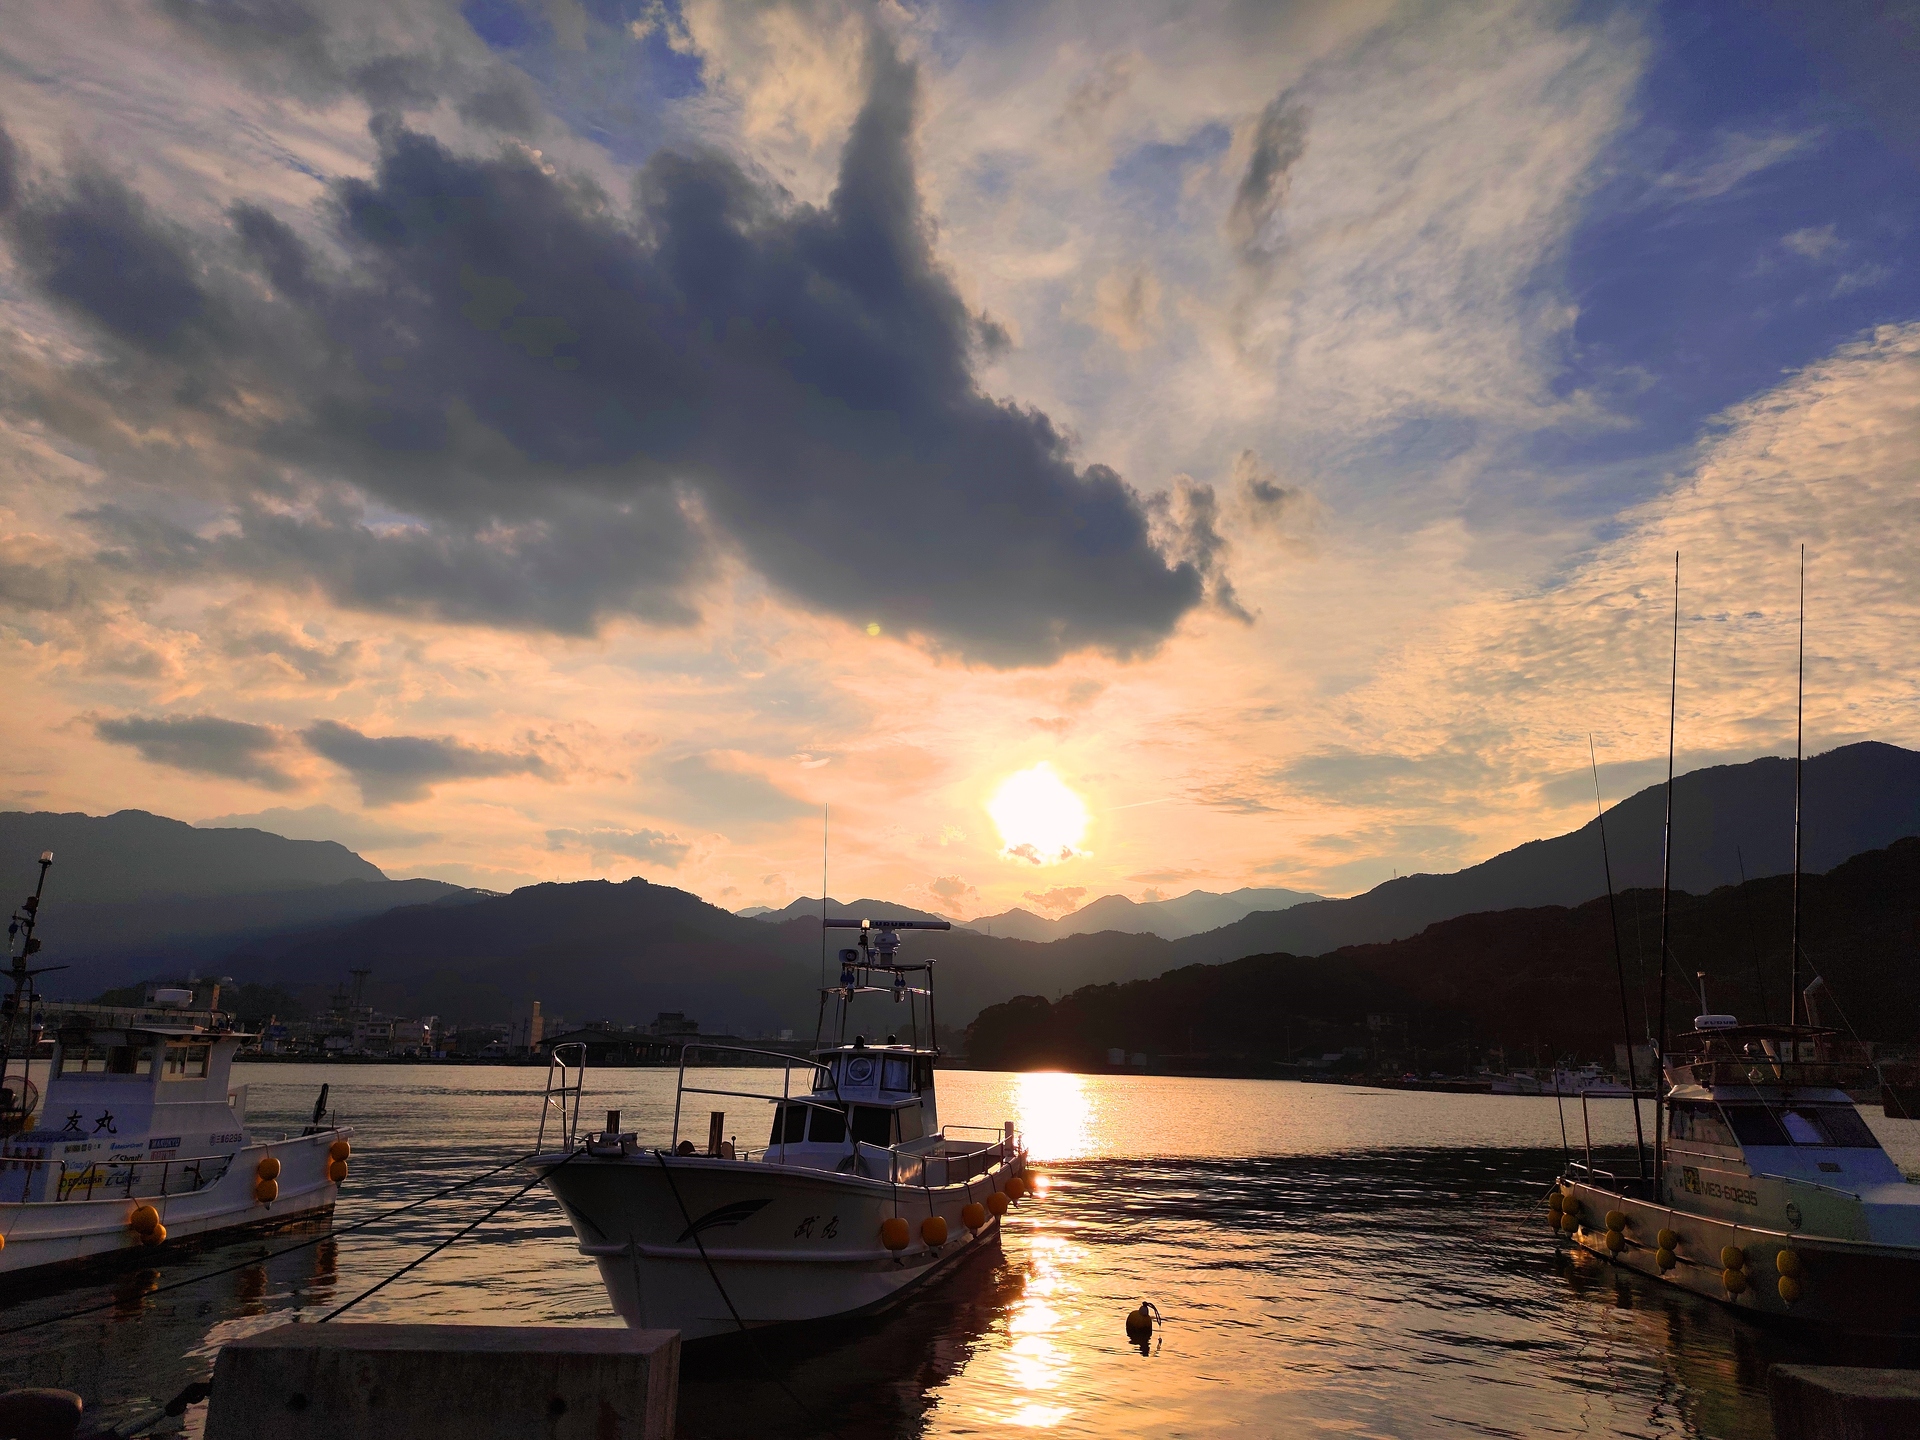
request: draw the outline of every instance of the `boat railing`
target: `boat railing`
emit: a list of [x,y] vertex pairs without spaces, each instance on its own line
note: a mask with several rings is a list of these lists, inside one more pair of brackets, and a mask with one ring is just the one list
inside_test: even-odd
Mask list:
[[584,1042],[568,1042],[554,1046],[550,1053],[540,1124],[535,1146],[536,1154],[545,1149],[545,1131],[550,1119],[556,1124],[563,1148],[570,1151],[574,1148],[583,1093],[587,1048]]
[[35,1176],[45,1172],[53,1179],[39,1191],[58,1202],[112,1198],[156,1198],[195,1193],[224,1179],[235,1157],[230,1153],[187,1158],[96,1160],[72,1170],[64,1160],[7,1159],[4,1166],[8,1181],[2,1191],[13,1192],[12,1175],[21,1175],[18,1194],[0,1193],[0,1199],[12,1203],[26,1203],[35,1190]]
[[[811,1059],[757,1048],[688,1042],[682,1048],[675,1104],[671,1148],[677,1152],[680,1145],[680,1127],[684,1096],[692,1094],[749,1099],[782,1106],[793,1105],[844,1113],[845,1105],[840,1099],[831,1066]],[[696,1052],[709,1055],[716,1054],[750,1056],[778,1062],[783,1073],[780,1093],[687,1085],[685,1076],[689,1060]],[[814,1072],[824,1072],[832,1084],[834,1099],[828,1102],[792,1093],[791,1078],[796,1066]],[[768,1146],[769,1152],[778,1151],[784,1162],[786,1146],[784,1124],[779,1143]],[[814,1088],[809,1077],[809,1093]]]

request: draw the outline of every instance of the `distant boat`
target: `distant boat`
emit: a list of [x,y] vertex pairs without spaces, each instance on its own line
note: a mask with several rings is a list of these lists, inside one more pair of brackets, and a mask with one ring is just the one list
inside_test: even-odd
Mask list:
[[1578,1067],[1559,1066],[1543,1077],[1527,1072],[1518,1072],[1491,1078],[1491,1094],[1540,1095],[1566,1097],[1591,1096],[1595,1098],[1625,1098],[1629,1093],[1628,1087],[1593,1063]]
[[[646,1148],[609,1113],[607,1130],[532,1159],[573,1225],[581,1252],[596,1259],[613,1309],[633,1328],[676,1328],[688,1341],[755,1327],[879,1310],[952,1271],[962,1259],[998,1243],[1001,1214],[1027,1191],[1026,1152],[1009,1122],[997,1130],[941,1125],[936,1109],[934,1045],[846,1036],[848,1015],[856,996],[884,994],[904,1003],[914,1024],[923,998],[928,1036],[933,1035],[932,962],[900,962],[899,930],[948,930],[947,922],[826,920],[826,928],[860,926],[860,945],[842,951],[840,985],[821,994],[837,1003],[838,1037],[804,1059],[770,1051],[689,1043],[683,1052],[672,1140],[667,1148]],[[704,1150],[681,1138],[682,1113],[688,1096],[738,1097],[771,1108],[772,1126],[764,1149],[739,1151],[722,1135],[722,1112],[711,1114]],[[780,1066],[777,1089],[734,1078],[726,1089],[689,1083],[688,1060],[704,1065]]]

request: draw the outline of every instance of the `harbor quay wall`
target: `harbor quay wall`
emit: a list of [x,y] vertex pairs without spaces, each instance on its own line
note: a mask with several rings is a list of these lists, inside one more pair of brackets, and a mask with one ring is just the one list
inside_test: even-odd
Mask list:
[[570,1327],[294,1322],[224,1345],[215,1363],[205,1440],[342,1440],[632,1440],[671,1440],[676,1422],[680,1343],[678,1331]]
[[1861,1367],[1776,1364],[1768,1370],[1769,1397],[1777,1440],[1903,1440],[1920,1434],[1920,1371]]

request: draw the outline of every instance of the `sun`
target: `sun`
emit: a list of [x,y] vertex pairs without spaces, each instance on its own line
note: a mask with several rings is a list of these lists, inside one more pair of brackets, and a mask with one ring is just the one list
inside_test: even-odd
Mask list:
[[1039,864],[1055,863],[1078,856],[1089,818],[1083,800],[1056,776],[1046,761],[1008,776],[1000,785],[986,808],[1000,831],[1005,854]]

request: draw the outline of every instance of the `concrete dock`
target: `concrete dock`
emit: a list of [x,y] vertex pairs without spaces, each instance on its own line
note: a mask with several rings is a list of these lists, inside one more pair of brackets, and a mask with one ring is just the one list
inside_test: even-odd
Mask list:
[[1776,1440],[1903,1440],[1920,1434],[1920,1370],[1832,1366],[1772,1365],[1767,1376]]
[[284,1325],[225,1345],[216,1359],[205,1440],[341,1440],[614,1440],[671,1440],[675,1426],[680,1349],[679,1332],[532,1326],[516,1327],[329,1323]]

